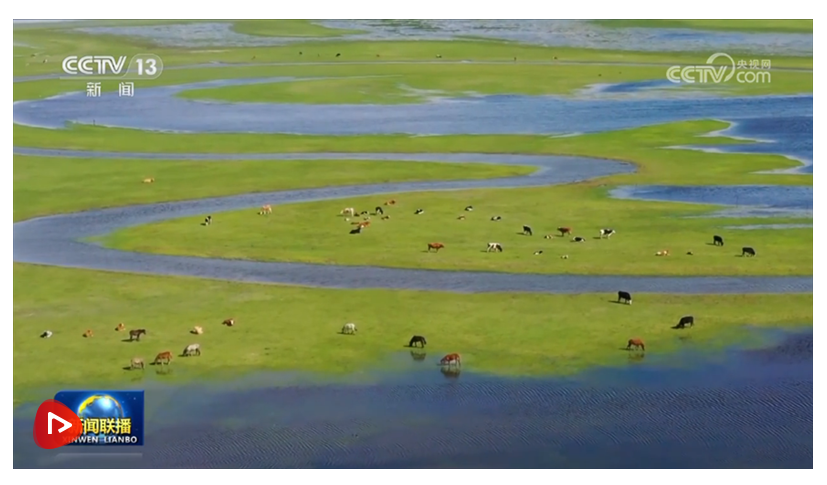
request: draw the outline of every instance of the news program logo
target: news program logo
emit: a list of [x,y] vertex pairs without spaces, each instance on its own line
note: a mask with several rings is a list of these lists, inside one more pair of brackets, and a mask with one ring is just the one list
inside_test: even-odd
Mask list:
[[160,57],[153,54],[138,54],[133,57],[127,65],[127,56],[96,55],[80,56],[74,55],[66,57],[62,62],[62,70],[68,76],[63,76],[62,79],[76,79],[80,77],[87,79],[156,79],[161,75],[164,65]]
[[119,445],[142,446],[144,435],[144,391],[86,391],[62,391],[57,393],[54,399],[63,404],[76,413],[82,424],[82,433],[67,446]]

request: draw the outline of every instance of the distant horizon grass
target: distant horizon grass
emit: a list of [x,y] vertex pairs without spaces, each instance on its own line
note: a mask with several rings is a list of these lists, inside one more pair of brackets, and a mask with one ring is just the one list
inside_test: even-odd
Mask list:
[[[746,326],[789,328],[806,328],[812,325],[813,294],[743,295],[669,295],[635,294],[635,306],[612,304],[615,294],[550,295],[509,293],[495,294],[464,294],[433,292],[377,290],[333,290],[250,284],[191,278],[162,277],[14,264],[14,403],[49,397],[59,387],[136,385],[146,378],[182,382],[198,379],[226,379],[255,370],[300,370],[340,375],[379,365],[394,353],[410,351],[405,347],[412,334],[426,335],[430,360],[450,352],[462,353],[464,368],[506,375],[567,375],[595,366],[626,365],[629,353],[621,350],[629,338],[640,337],[647,342],[647,354],[661,355],[687,347],[709,350],[753,339]],[[164,349],[174,353],[169,375],[156,375],[153,365],[142,371],[125,371],[132,357],[142,357],[149,362]],[[128,329],[145,327],[149,333],[139,342],[122,342],[126,335],[113,329],[122,321]],[[679,332],[670,328],[684,314],[694,314],[697,327]],[[177,356],[185,346],[195,341],[202,345],[203,355],[185,359]],[[357,336],[344,336],[337,333],[347,321],[357,322]],[[188,333],[195,324],[205,328],[203,336]],[[223,327],[222,319],[235,317],[236,327]],[[50,339],[38,338],[45,329],[54,333]],[[89,340],[80,335],[88,328],[95,332]],[[27,290],[37,286],[37,298]]]
[[813,19],[727,19],[723,20],[713,19],[607,19],[603,20],[593,20],[589,22],[609,28],[673,28],[718,31],[732,31],[778,33],[813,33]]

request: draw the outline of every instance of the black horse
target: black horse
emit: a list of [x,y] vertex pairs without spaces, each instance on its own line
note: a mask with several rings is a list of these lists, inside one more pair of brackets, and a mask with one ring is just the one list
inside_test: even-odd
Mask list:
[[427,342],[424,336],[414,335],[410,340],[408,346],[411,347],[415,347],[418,343],[420,347],[424,348],[424,347],[427,343]]

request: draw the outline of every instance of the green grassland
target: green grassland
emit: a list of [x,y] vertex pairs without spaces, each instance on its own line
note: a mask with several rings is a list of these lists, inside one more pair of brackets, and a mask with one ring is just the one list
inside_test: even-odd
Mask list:
[[593,20],[592,23],[612,28],[678,28],[719,31],[777,32],[782,33],[813,33],[813,19],[793,19],[789,20],[783,19],[729,19],[723,20],[701,19],[661,20],[649,19],[619,19],[617,20]]
[[[706,350],[750,338],[744,325],[792,327],[811,326],[813,295],[730,295],[704,296],[635,295],[635,306],[611,304],[614,295],[462,294],[431,292],[373,290],[324,290],[182,278],[143,276],[14,264],[14,401],[52,395],[57,387],[136,384],[147,378],[173,380],[228,377],[252,370],[305,370],[342,374],[382,363],[398,352],[409,353],[404,346],[413,333],[428,337],[428,355],[437,358],[448,352],[461,352],[466,368],[503,374],[565,374],[596,365],[625,365],[630,355],[620,349],[631,336],[646,339],[648,354],[661,354],[690,344]],[[189,343],[201,343],[203,356],[173,359],[170,374],[158,375],[152,365],[142,372],[122,370],[134,356],[151,361],[158,352],[169,350],[177,354]],[[139,342],[123,342],[125,335],[113,329],[121,321],[129,328],[146,328],[149,333]],[[697,327],[681,332],[669,329],[684,314],[694,314]],[[358,324],[357,336],[339,335],[342,325],[350,320]],[[226,328],[219,323],[230,316],[236,318],[236,327]],[[195,324],[205,328],[202,336],[187,333]],[[46,329],[55,332],[51,339],[37,338]],[[87,340],[80,335],[91,328],[95,336]]]
[[[457,180],[505,177],[527,174],[533,171],[534,167],[504,166],[487,164],[407,163],[372,161],[229,161],[223,162],[74,159],[14,156],[14,221],[52,214],[74,212],[88,209],[229,195],[244,193],[330,186],[381,183],[393,181]],[[150,177],[157,179],[155,184],[143,184],[143,180]]]

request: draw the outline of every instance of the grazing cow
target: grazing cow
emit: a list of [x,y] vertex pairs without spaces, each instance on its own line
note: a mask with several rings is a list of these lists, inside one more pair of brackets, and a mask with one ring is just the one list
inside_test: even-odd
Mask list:
[[692,316],[682,316],[679,321],[673,328],[674,329],[684,329],[687,325],[691,327],[694,327],[694,317]]
[[607,238],[607,239],[611,237],[611,235],[615,234],[615,230],[610,228],[603,228],[605,229],[600,229],[600,238],[604,238],[603,237]]
[[503,218],[500,216],[494,216],[489,220],[494,221],[499,221]]
[[233,318],[228,318],[223,321],[222,324],[223,325],[230,327],[234,326],[234,322],[235,323]]
[[338,53],[334,56],[336,57],[340,57],[341,55],[341,53]]
[[432,248],[433,249],[437,252],[441,249],[445,247],[443,243],[437,242],[433,242],[435,243],[428,243],[427,251],[430,252]]
[[436,57],[436,58],[440,58],[441,60],[442,56],[441,54],[437,54]]
[[375,209],[375,214],[379,215],[383,215],[384,213],[384,211],[382,207],[381,206],[377,206]]
[[351,217],[355,216],[356,210],[352,207],[343,208],[341,212],[340,210],[340,215],[346,215]]
[[361,225],[358,226],[350,231],[349,234],[353,235],[354,234],[360,234],[362,230],[363,226]]
[[392,199],[387,201],[383,204],[387,206],[394,205],[396,204],[396,200],[394,199]]
[[486,252],[493,252],[491,251],[502,252],[503,250],[502,245],[499,243],[493,242],[489,242],[488,245]]
[[461,356],[457,353],[453,353],[445,356],[440,360],[440,366],[449,365],[454,365],[461,366]]
[[692,251],[688,251],[686,254],[686,255],[690,255],[690,256],[694,254]]
[[129,340],[131,341],[135,340],[140,341],[141,334],[142,335],[146,335],[147,331],[144,329],[135,329],[129,331]]
[[532,236],[533,234],[532,230],[530,226],[524,225],[523,228],[523,235],[527,235]]
[[470,206],[470,205],[464,208],[465,211],[473,211],[473,206]]
[[424,213],[424,210],[422,209],[417,209],[414,214],[416,215],[420,215]]
[[85,338],[92,338],[94,335],[92,330],[91,329],[87,329],[84,333],[83,336]]
[[586,241],[587,240],[583,237],[578,236],[571,239],[572,242],[582,243]]
[[203,333],[203,328],[200,326],[194,326],[190,333],[197,335],[202,335]]
[[462,215],[458,217],[457,220],[464,220],[467,218],[463,215]]
[[261,215],[267,215],[272,213],[272,209],[270,205],[268,204],[262,206],[258,214]]
[[381,220],[386,220],[390,219],[390,215],[386,215],[381,217]]
[[645,345],[643,340],[639,338],[632,338],[628,340],[626,350],[631,350],[632,348],[639,349],[645,351]]
[[172,359],[172,353],[169,351],[163,351],[157,355],[153,363],[154,365],[165,364],[169,364]]
[[569,259],[569,256],[567,255],[563,255],[562,254],[561,259]]
[[425,337],[419,335],[415,335],[410,339],[408,347],[413,347],[419,344],[419,346],[424,348],[424,347],[427,343]]
[[362,216],[369,216],[369,212],[367,211],[361,211],[360,214]]
[[359,228],[365,228],[369,226],[370,225],[370,221],[363,221],[358,223]]
[[40,338],[50,338],[53,334],[52,332],[47,330],[48,331],[44,331],[40,336]]
[[551,234],[548,234],[544,236],[544,239],[553,239],[555,236]]
[[655,253],[656,256],[668,256],[669,254],[669,250],[662,250]]
[[718,235],[714,235],[713,238],[713,245],[718,246],[724,246],[724,241],[722,237]]
[[741,256],[748,256],[753,257],[756,255],[755,250],[751,247],[743,247]]
[[539,250],[532,253],[535,255],[539,255],[543,254],[543,250]]
[[357,331],[356,324],[354,323],[346,323],[342,328],[341,333],[344,334],[355,334]]
[[618,291],[617,295],[618,295],[617,303],[618,302],[619,303],[623,301],[627,304],[631,305],[632,303],[632,297],[630,293],[625,291]]
[[131,359],[130,365],[130,369],[132,370],[140,368],[142,371],[144,368],[145,364],[143,359],[138,357],[136,357]]
[[572,233],[572,228],[568,227],[558,227],[557,230],[558,231],[561,233],[561,237]]
[[125,327],[124,323],[120,323],[116,326],[115,330],[118,331],[122,331],[126,328]]
[[204,220],[203,225],[207,226],[211,224],[212,220],[212,219],[211,215],[208,215]]
[[182,356],[186,357],[194,355],[199,356],[201,355],[200,344],[194,343],[186,346],[182,353]]
[[155,179],[150,177],[151,178],[147,178],[143,179],[143,183],[146,184],[150,184],[155,182]]

